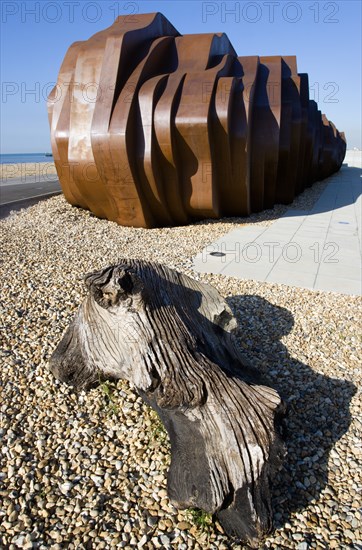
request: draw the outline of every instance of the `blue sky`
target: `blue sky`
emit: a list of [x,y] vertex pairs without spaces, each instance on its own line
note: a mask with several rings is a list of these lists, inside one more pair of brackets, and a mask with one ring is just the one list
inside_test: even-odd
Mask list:
[[67,49],[72,42],[86,39],[96,32],[112,24],[117,15],[161,11],[181,33],[225,32],[239,55],[297,55],[298,71],[309,73],[310,97],[318,101],[319,107],[338,128],[346,133],[348,148],[361,147],[361,4],[359,0],[333,2],[312,0],[286,1],[196,1],[192,0],[174,1],[159,0],[123,1],[27,1],[1,0],[1,110],[0,149],[2,153],[42,152],[51,150],[46,105],[46,97],[56,80],[59,69]]

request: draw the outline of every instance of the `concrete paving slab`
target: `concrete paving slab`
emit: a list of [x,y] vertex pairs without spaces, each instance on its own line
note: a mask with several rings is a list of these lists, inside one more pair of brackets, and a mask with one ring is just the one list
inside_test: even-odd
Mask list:
[[326,276],[319,276],[316,281],[313,288],[315,290],[329,291],[336,292],[341,294],[354,295],[361,295],[361,281],[350,280],[344,277]]
[[267,228],[260,226],[256,227],[249,226],[234,230],[204,248],[202,252],[195,257],[194,264],[199,272],[210,272],[208,268],[212,267],[212,273],[220,273],[228,263],[235,261],[240,262],[243,255],[245,256],[252,252],[253,247],[252,243],[261,235],[265,232]]
[[[261,263],[259,262],[254,264],[250,262],[238,262],[232,261],[224,267],[224,268],[221,272],[222,274],[227,276],[236,277],[247,279],[255,279],[254,275],[257,270],[258,280],[266,280],[271,268],[270,264],[266,262]],[[242,276],[240,277],[240,273]]]
[[361,274],[359,265],[348,265],[343,262],[335,264],[321,264],[318,271],[317,278],[330,277],[344,278],[350,280],[354,280],[358,283],[361,279]]
[[310,211],[289,209],[285,214],[268,226],[252,225],[236,229],[211,244],[198,254],[194,261],[194,269],[199,272],[218,273],[239,278],[278,283],[317,290],[330,291],[346,294],[360,294],[362,273],[361,236],[362,232],[361,223],[362,200],[361,195],[361,156],[354,153],[346,157],[348,164],[342,166],[341,171],[328,179],[328,185]]
[[[309,289],[314,289],[315,279],[315,274],[310,273],[306,273],[295,273],[293,276],[293,286],[297,286]],[[268,282],[280,284],[284,284],[290,286],[290,276],[288,273],[275,270],[272,275],[271,275],[266,278],[266,282]]]

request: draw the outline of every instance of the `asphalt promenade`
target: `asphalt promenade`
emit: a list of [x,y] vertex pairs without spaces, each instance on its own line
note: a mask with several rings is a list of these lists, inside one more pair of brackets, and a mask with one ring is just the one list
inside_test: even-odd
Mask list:
[[27,207],[32,205],[51,196],[61,193],[61,187],[56,175],[52,175],[47,179],[40,179],[34,176],[28,176],[25,178],[15,178],[0,181],[0,218],[4,218],[12,211]]

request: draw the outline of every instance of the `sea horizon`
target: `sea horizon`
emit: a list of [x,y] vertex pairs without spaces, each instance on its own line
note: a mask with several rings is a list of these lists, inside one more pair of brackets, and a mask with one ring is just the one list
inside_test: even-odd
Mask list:
[[40,152],[38,153],[14,153],[0,154],[0,164],[13,164],[34,163],[41,163],[52,162],[53,156],[48,156],[52,152]]

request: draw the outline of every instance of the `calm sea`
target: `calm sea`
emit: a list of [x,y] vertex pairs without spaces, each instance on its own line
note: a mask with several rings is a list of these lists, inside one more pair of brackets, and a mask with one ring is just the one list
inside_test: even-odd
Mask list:
[[34,163],[46,163],[53,162],[53,157],[46,156],[45,153],[37,153],[27,154],[0,154],[0,164],[11,164]]

